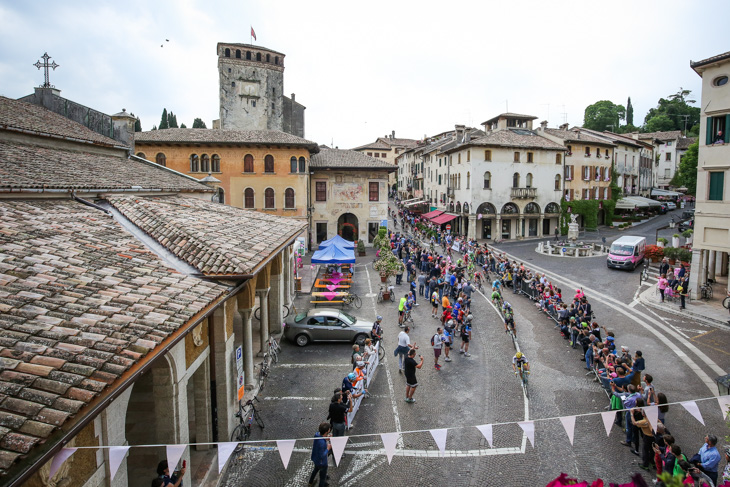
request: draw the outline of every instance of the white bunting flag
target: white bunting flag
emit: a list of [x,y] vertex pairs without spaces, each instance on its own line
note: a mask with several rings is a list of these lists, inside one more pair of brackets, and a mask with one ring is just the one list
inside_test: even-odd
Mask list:
[[576,420],[576,416],[567,416],[565,417],[560,417],[560,420],[566,432],[570,442],[573,446],[575,424]]
[[492,440],[493,442],[493,429],[492,424],[484,424],[486,425],[482,425],[476,426],[483,435],[488,443],[490,447],[493,447]]
[[116,447],[111,447],[109,450],[110,476],[113,480],[118,469],[125,457],[130,447],[128,446],[118,446]]
[[62,465],[78,448],[62,448],[61,451],[54,456],[51,462],[50,470],[48,479],[52,479]]
[[648,406],[643,408],[644,413],[650,424],[653,431],[656,431],[658,420],[658,408],[657,404],[652,406]]
[[296,440],[277,440],[276,442],[284,468],[287,469],[288,465]]
[[608,437],[609,436],[616,416],[616,411],[607,411],[601,413],[605,429]]
[[518,423],[518,424],[526,434],[529,441],[532,447],[534,448],[534,437],[535,429],[533,421],[524,421]]
[[218,473],[220,474],[229,458],[239,443],[237,442],[219,442],[218,445]]
[[395,452],[397,444],[400,434],[396,432],[397,433],[384,433],[380,435],[383,442],[384,447],[389,465]]
[[166,445],[166,453],[168,464],[169,471],[172,473],[175,469],[183,454],[188,445]]
[[705,424],[696,402],[692,401],[688,401],[680,403],[690,414],[702,424]]
[[345,448],[347,442],[349,438],[348,436],[341,436],[339,437],[331,437],[330,440],[336,464],[338,465]]
[[448,429],[444,428],[442,429],[434,429],[430,430],[430,432],[439,449],[440,455],[444,455],[446,443],[447,433],[448,435]]
[[723,418],[724,419],[726,419],[728,415],[728,411],[730,407],[730,395],[724,395],[726,396],[722,396],[718,397],[718,401],[722,412]]

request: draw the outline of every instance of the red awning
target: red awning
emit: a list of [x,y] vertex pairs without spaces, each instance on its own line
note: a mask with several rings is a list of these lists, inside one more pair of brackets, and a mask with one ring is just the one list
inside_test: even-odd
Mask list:
[[443,211],[439,210],[433,210],[433,211],[426,213],[420,216],[430,219],[431,219],[440,215],[444,213]]
[[448,222],[456,218],[457,218],[458,215],[447,214],[445,213],[441,215],[436,217],[431,220],[432,222],[440,225]]

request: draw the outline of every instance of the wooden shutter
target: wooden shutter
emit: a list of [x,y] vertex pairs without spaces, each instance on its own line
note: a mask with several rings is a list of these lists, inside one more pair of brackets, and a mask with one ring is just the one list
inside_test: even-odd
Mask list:
[[706,145],[710,145],[713,143],[712,136],[712,117],[707,117],[706,120]]
[[730,114],[728,114],[727,116],[726,114],[724,137],[724,143],[726,144],[730,143],[730,132],[727,130],[730,129]]

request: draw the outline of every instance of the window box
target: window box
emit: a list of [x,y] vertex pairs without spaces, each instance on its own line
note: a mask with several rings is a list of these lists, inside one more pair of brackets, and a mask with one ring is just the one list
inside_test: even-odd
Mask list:
[[566,155],[566,157],[572,156],[572,152],[567,152]]
[[605,159],[610,159],[610,155],[606,154],[608,155],[605,155]]

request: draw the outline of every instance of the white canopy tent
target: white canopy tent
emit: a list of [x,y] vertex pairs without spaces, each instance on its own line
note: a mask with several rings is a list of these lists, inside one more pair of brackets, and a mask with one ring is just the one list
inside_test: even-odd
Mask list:
[[674,197],[683,196],[683,194],[679,192],[673,191],[654,188],[651,191],[651,195],[654,196],[665,196]]

